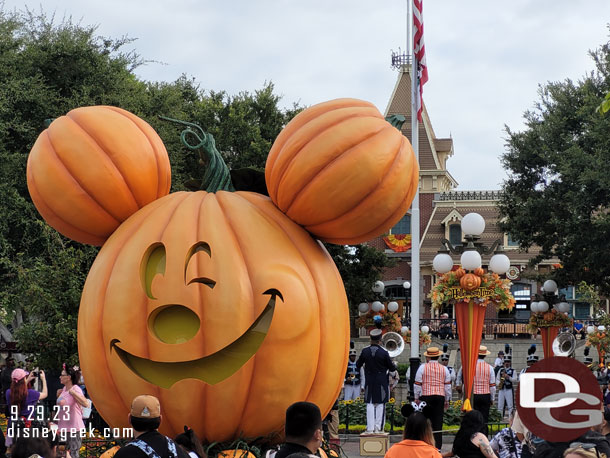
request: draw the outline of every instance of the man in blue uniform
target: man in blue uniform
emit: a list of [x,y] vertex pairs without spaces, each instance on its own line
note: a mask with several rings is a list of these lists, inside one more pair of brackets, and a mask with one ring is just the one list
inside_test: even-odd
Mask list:
[[381,329],[373,329],[370,333],[371,345],[363,349],[356,364],[357,371],[364,366],[365,380],[365,401],[367,404],[367,427],[366,434],[383,432],[385,404],[389,399],[389,380],[388,373],[396,370],[396,366],[391,359],[388,352],[380,345],[380,341],[382,333]]

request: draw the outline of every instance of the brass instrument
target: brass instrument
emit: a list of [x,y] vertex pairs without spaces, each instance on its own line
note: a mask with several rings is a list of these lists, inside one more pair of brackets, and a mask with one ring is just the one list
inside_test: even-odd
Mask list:
[[575,339],[572,333],[568,332],[562,332],[555,338],[552,344],[552,349],[555,356],[560,356],[567,357],[571,356],[574,352],[576,345]]
[[401,335],[395,332],[388,332],[383,335],[381,340],[381,344],[388,352],[390,357],[394,358],[401,354],[404,350],[405,345],[404,340]]
[[503,389],[506,377],[506,372],[504,368],[502,368],[499,373],[502,374],[500,378],[500,383],[499,381],[498,389]]

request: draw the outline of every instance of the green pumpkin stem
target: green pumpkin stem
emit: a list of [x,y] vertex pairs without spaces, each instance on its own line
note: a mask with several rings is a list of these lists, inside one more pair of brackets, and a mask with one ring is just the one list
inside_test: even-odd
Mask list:
[[[221,190],[230,191],[236,191],[231,181],[230,171],[216,147],[214,138],[211,134],[204,132],[202,128],[196,124],[163,116],[159,116],[160,119],[188,126],[181,133],[180,137],[183,144],[189,149],[194,150],[201,148],[200,152],[200,156],[203,162],[206,166],[206,170],[201,185],[201,189],[213,193]],[[198,142],[194,144],[189,143],[189,136],[193,137]]]

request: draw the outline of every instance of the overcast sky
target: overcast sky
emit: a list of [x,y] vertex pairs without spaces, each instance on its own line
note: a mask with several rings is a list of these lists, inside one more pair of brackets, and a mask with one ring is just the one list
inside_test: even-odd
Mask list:
[[[145,80],[172,81],[184,73],[195,78],[204,89],[224,90],[231,94],[259,89],[267,81],[272,81],[287,107],[296,101],[306,106],[337,97],[355,97],[371,101],[384,113],[397,78],[390,66],[391,51],[406,47],[406,0],[314,0],[298,1],[262,0],[251,1],[171,0],[59,0],[29,1],[5,0],[4,9],[29,7],[55,13],[57,20],[67,15],[85,25],[96,24],[100,35],[115,37],[126,35],[137,39],[132,46],[144,59],[156,61],[138,69],[137,74]],[[504,124],[518,131],[522,126],[522,113],[535,104],[539,84],[571,78],[577,80],[594,68],[587,52],[608,41],[607,25],[610,21],[610,0],[508,0],[474,0],[463,2],[455,0],[424,0],[424,24],[429,80],[424,89],[424,100],[437,137],[453,136],[455,154],[448,162],[448,169],[459,183],[459,189],[497,189],[505,176],[498,157],[504,150]]]

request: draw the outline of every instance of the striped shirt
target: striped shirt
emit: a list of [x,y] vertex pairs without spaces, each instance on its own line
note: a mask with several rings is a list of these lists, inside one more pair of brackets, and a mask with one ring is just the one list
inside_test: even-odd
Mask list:
[[492,366],[487,363],[482,359],[478,359],[476,364],[475,375],[473,383],[473,394],[490,394],[492,386],[495,393],[495,374]]
[[415,390],[416,398],[419,398],[418,393],[422,396],[443,396],[448,400],[451,396],[451,375],[446,367],[438,363],[438,361],[433,360],[420,366],[417,372],[415,380]]

